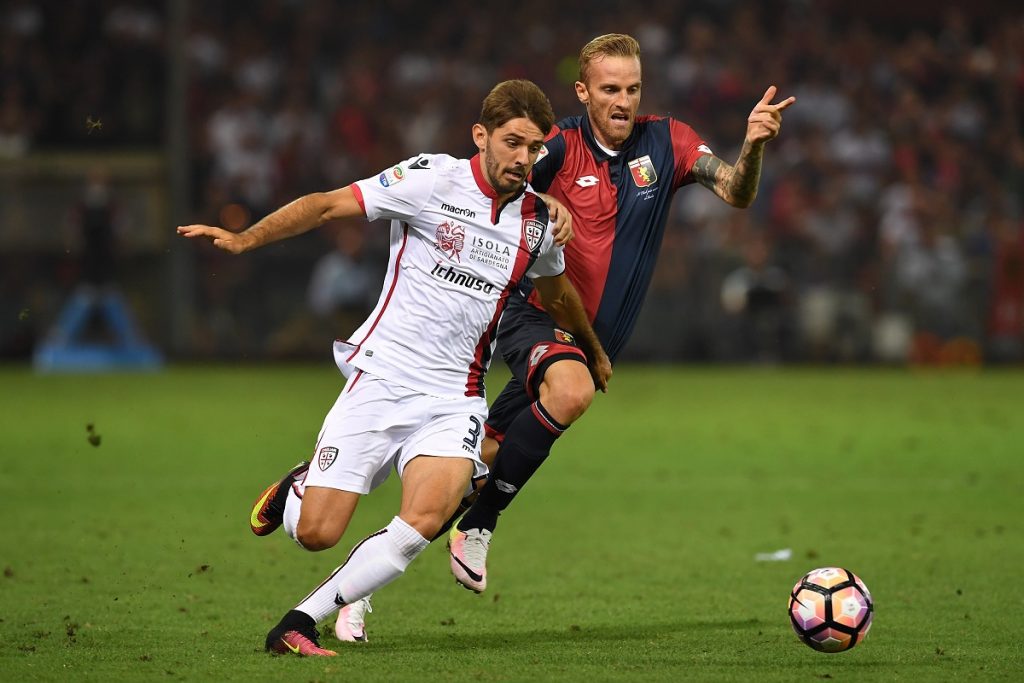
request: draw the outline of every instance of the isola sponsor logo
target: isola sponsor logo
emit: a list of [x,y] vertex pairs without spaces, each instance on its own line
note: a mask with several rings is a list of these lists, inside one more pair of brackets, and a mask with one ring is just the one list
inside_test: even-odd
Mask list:
[[456,270],[452,267],[437,263],[432,270],[431,274],[436,277],[456,285],[464,287],[469,290],[482,292],[488,294],[492,292],[494,288],[492,284],[486,281]]
[[487,239],[476,236],[471,236],[471,249],[469,255],[470,260],[503,269],[508,268],[511,260],[511,247],[496,240]]
[[509,256],[511,252],[510,246],[497,241],[483,238],[474,235],[471,239],[471,247],[478,248],[500,255]]
[[477,214],[473,210],[455,206],[442,201],[440,208],[443,211],[448,212],[455,215],[468,217],[469,218],[475,218]]

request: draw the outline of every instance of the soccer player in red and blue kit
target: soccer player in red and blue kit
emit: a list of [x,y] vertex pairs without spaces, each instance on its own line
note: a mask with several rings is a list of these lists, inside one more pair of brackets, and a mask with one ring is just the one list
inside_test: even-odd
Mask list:
[[[579,293],[601,343],[613,362],[629,338],[651,279],[672,198],[678,188],[696,181],[734,207],[747,208],[753,201],[758,187],[764,146],[780,131],[781,113],[796,100],[792,97],[772,105],[777,88],[770,86],[750,114],[744,144],[734,166],[717,157],[688,125],[672,118],[637,115],[641,96],[640,46],[632,36],[611,33],[591,40],[579,53],[580,79],[575,85],[577,96],[587,109],[586,115],[564,119],[554,128],[532,173],[532,186],[559,199],[572,213],[575,239],[565,247],[567,274]],[[547,457],[556,439],[588,409],[596,389],[585,356],[568,333],[559,329],[542,308],[534,291],[526,285],[509,303],[498,331],[498,347],[514,375],[489,410],[483,456],[492,469],[475,502],[451,531],[449,541],[451,570],[462,585],[478,593],[486,588],[486,553],[499,516]]]

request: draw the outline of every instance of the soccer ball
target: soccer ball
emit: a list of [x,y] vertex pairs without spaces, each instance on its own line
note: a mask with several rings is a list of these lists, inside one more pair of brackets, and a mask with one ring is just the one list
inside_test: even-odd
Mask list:
[[797,635],[805,644],[818,651],[831,653],[849,650],[866,637],[871,627],[873,616],[873,605],[870,593],[865,584],[852,572],[844,568],[828,567],[813,570],[802,577],[793,588],[789,602],[789,613],[792,625]]

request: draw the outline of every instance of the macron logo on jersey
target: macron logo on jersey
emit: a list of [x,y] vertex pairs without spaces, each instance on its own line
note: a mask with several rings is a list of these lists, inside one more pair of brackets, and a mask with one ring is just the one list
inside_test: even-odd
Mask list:
[[471,219],[476,218],[476,214],[473,210],[452,205],[445,202],[442,202],[440,206],[441,210],[460,216],[464,216]]
[[600,180],[596,177],[591,175],[586,175],[576,179],[575,183],[582,188],[591,187],[598,184]]

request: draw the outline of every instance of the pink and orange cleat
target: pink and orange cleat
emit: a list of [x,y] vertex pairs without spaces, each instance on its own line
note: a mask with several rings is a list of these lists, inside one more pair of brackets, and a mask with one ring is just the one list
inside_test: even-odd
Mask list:
[[310,463],[303,461],[289,471],[281,480],[270,485],[261,494],[253,506],[250,517],[250,527],[253,533],[258,536],[266,536],[276,530],[282,523],[288,491],[297,479],[303,476],[308,469]]
[[285,632],[268,645],[268,650],[276,654],[295,654],[299,656],[323,656],[330,657],[337,656],[337,652],[320,647],[316,638],[312,638],[298,631],[292,630]]

